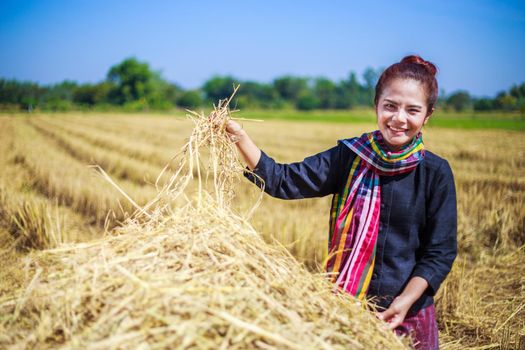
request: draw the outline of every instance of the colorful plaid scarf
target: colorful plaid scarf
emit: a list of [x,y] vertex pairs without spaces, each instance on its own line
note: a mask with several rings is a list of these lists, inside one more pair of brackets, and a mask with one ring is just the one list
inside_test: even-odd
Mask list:
[[344,144],[350,148],[357,156],[353,162],[346,184],[342,191],[333,197],[330,217],[329,256],[327,263],[327,271],[333,274],[335,283],[341,288],[360,299],[364,298],[370,282],[374,266],[377,236],[379,231],[379,219],[381,195],[380,176],[391,176],[412,171],[424,157],[425,152],[421,132],[411,142],[398,152],[389,152],[380,131],[376,130],[370,133],[366,133],[358,138],[343,140]]

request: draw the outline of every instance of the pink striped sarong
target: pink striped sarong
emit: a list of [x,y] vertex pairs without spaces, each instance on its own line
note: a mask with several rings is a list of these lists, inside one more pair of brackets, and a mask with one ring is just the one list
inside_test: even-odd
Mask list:
[[399,336],[410,336],[414,349],[419,350],[439,350],[438,330],[434,304],[430,305],[411,315],[409,313],[402,324],[395,329],[395,333]]

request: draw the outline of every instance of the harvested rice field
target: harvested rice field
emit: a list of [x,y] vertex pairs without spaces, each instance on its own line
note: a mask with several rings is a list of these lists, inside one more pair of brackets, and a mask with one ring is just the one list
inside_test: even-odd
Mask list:
[[[321,273],[327,250],[328,217],[331,197],[286,202],[263,195],[241,175],[242,168],[232,160],[228,146],[204,133],[195,132],[206,127],[181,115],[69,113],[61,114],[0,115],[0,315],[0,348],[61,348],[123,349],[175,348],[222,349],[321,348],[404,349],[407,344],[385,331],[373,315],[347,296],[333,294]],[[436,301],[442,349],[525,349],[525,133],[521,131],[444,129],[429,126],[424,132],[425,146],[450,162],[454,173],[458,200],[458,258]],[[328,123],[268,120],[263,122],[241,121],[259,147],[279,162],[292,162],[334,146],[338,139],[352,137],[375,128],[374,124]],[[172,184],[160,199],[161,184]],[[147,205],[149,210],[137,215],[137,208]],[[106,178],[92,165],[98,165],[107,174]],[[185,144],[187,153],[178,153]]]

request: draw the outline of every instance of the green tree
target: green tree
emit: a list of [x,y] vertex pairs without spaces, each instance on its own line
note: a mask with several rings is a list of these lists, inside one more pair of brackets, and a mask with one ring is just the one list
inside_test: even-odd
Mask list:
[[19,106],[19,107],[27,110],[31,110],[37,106],[40,100],[41,95],[45,93],[47,89],[41,88],[38,84],[30,82],[21,82],[14,80],[10,80],[0,79],[0,104],[5,105]]
[[438,109],[447,109],[447,98],[445,89],[441,88],[440,88],[438,93],[438,97],[435,108]]
[[524,116],[525,114],[525,97],[523,97],[519,99],[517,103],[518,105],[518,109],[520,112],[521,116]]
[[279,95],[272,85],[250,81],[240,82],[240,87],[238,93],[237,106],[240,108],[265,108],[276,107],[279,103]]
[[504,94],[499,94],[496,99],[495,104],[501,109],[508,111],[517,110],[518,108],[518,99],[515,97],[507,93],[502,93]]
[[359,102],[359,96],[361,88],[356,75],[355,72],[350,72],[348,79],[341,81],[337,86],[337,95],[336,108],[342,109],[353,108],[357,106]]
[[373,106],[374,104],[375,87],[380,76],[380,72],[378,69],[377,71],[370,67],[367,67],[363,73],[363,79],[365,83],[364,88],[364,103],[369,106]]
[[473,104],[473,107],[475,111],[489,111],[493,109],[494,108],[493,101],[492,99],[486,98],[478,98],[480,99],[476,99]]
[[91,107],[100,104],[107,102],[109,93],[112,88],[112,84],[108,82],[103,82],[96,84],[86,84],[78,86],[73,92],[73,101],[75,104],[87,106]]
[[[178,96],[177,87],[174,85],[169,83],[161,78],[160,73],[153,72],[150,84],[151,88],[149,95],[145,97],[147,104],[147,108],[151,108],[159,110],[166,110],[172,108],[175,104],[177,100]],[[173,95],[170,100],[169,95]]]
[[39,105],[44,108],[56,111],[65,111],[73,108],[73,97],[75,89],[77,89],[78,85],[76,82],[67,80],[60,83],[48,87],[45,91],[40,97]]
[[180,107],[192,109],[201,106],[203,102],[203,100],[200,92],[194,90],[192,91],[186,91],[182,93],[177,101],[177,105]]
[[324,78],[319,78],[315,80],[314,89],[314,93],[319,101],[319,107],[323,109],[331,109],[337,107],[337,101],[338,97],[337,86],[331,80]]
[[310,91],[306,90],[299,96],[296,103],[296,107],[300,110],[306,110],[304,111],[316,109],[320,107],[320,102],[318,98]]
[[234,88],[238,83],[236,79],[230,76],[215,76],[208,80],[207,80],[202,88],[207,98],[210,103],[216,103],[220,100],[225,99],[230,97],[233,92]]
[[172,105],[176,105],[178,101],[181,97],[184,92],[184,90],[176,84],[167,82],[163,85],[162,92],[163,98],[167,101]]
[[304,95],[305,91],[308,91],[308,79],[290,76],[284,76],[278,78],[274,80],[273,85],[279,96],[285,100],[294,102],[298,100],[301,95]]
[[520,112],[521,116],[525,115],[525,83],[520,84],[522,85],[515,85],[510,89],[509,94],[516,99],[515,106]]
[[111,67],[107,75],[107,79],[114,87],[110,93],[110,98],[113,103],[122,105],[126,103],[140,100],[145,101],[150,98],[154,90],[154,74],[150,69],[147,63],[138,61],[135,57],[125,59],[125,60],[120,63]]
[[525,83],[520,84],[522,85],[516,85],[512,86],[510,90],[509,89],[509,94],[517,99],[524,98],[525,96]]
[[465,110],[471,106],[471,98],[468,92],[466,91],[457,91],[449,96],[447,100],[447,104],[455,110],[459,112]]

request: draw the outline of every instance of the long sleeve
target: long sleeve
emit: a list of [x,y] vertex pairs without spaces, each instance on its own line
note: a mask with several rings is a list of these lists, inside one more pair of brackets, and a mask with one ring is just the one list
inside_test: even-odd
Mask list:
[[417,262],[412,274],[412,276],[418,276],[424,278],[429,284],[431,295],[434,295],[445,278],[450,271],[457,254],[457,214],[456,193],[452,171],[448,163],[445,160],[438,170],[438,173],[432,187],[432,191],[429,202],[427,206],[427,215],[420,248],[417,252]]
[[[274,197],[282,199],[295,199],[315,197],[321,197],[333,193],[337,191],[341,169],[341,145],[339,145],[319,153],[306,158],[302,161],[288,164],[277,163],[264,152],[261,150],[261,157],[253,172],[258,176],[264,180],[264,191]],[[245,170],[244,176],[261,188],[261,182],[252,174]]]

